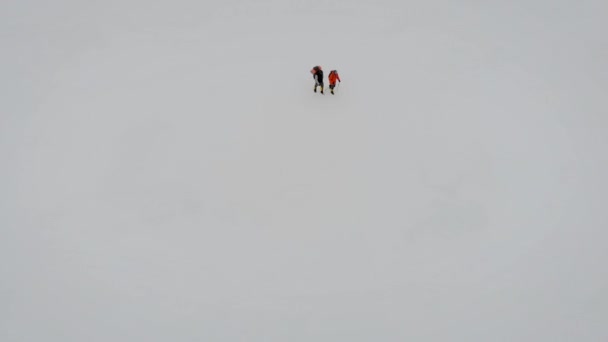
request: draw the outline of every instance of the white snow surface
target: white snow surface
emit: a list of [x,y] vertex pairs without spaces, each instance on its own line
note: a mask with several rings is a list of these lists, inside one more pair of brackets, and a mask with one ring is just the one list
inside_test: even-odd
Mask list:
[[[599,0],[429,1],[384,0],[280,1],[276,0],[70,1],[5,0],[0,9],[0,341],[277,341],[608,341],[608,21],[608,2]],[[343,80],[334,96],[313,93],[312,66],[338,70]]]

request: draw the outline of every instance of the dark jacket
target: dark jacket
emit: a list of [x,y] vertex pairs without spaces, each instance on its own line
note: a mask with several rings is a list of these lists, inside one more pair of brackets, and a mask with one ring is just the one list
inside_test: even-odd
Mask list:
[[322,69],[318,67],[314,67],[312,71],[311,69],[311,73],[313,74],[313,78],[314,78],[317,84],[322,85],[323,83],[323,78],[324,76],[323,71]]

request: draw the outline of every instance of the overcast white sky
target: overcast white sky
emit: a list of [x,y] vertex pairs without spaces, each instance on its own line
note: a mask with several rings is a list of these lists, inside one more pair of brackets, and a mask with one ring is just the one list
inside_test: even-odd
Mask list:
[[[0,4],[0,336],[2,342],[43,341],[350,341],[608,341],[608,180],[608,1],[407,1],[373,0],[293,1],[263,0],[155,1],[129,0],[100,2],[7,0]],[[316,65],[339,70],[343,81],[335,96],[315,94],[309,70]]]

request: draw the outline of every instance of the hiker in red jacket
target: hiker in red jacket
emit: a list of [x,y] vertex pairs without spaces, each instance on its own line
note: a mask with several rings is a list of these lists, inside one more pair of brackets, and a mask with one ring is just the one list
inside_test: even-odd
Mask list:
[[336,81],[341,82],[339,75],[337,71],[338,70],[331,70],[328,76],[329,82],[329,86],[332,96],[334,93],[334,89],[336,85]]

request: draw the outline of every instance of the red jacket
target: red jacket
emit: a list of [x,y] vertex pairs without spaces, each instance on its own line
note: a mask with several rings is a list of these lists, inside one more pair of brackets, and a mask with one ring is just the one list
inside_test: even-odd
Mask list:
[[341,82],[340,78],[338,73],[334,71],[331,71],[328,76],[329,81],[330,85],[335,85],[336,81],[340,81]]

